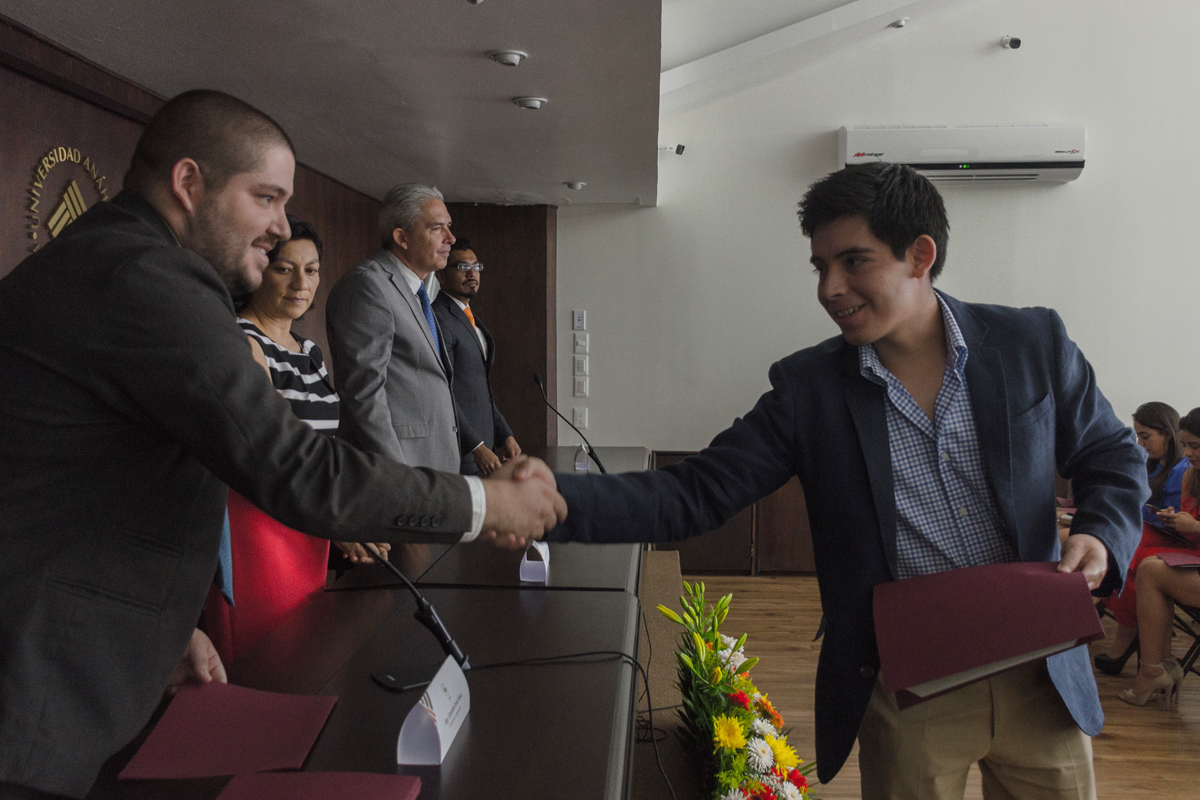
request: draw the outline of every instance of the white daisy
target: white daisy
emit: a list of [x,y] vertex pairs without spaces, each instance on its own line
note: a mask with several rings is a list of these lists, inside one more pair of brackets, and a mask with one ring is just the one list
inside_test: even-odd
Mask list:
[[769,722],[763,719],[757,718],[752,722],[752,729],[754,733],[762,737],[779,735],[777,729]]
[[722,796],[721,800],[745,800],[745,795],[737,788],[731,788],[726,794]]
[[748,764],[753,770],[760,773],[768,771],[774,763],[774,757],[771,748],[763,738],[755,737],[747,743]]
[[782,781],[778,790],[775,793],[779,800],[803,800],[803,796],[798,788],[789,781]]
[[723,661],[730,669],[732,671],[736,673],[740,666],[748,659],[744,656],[743,651],[739,650],[731,653],[724,657]]
[[724,649],[732,649],[737,642],[738,641],[734,638],[723,634],[719,634],[721,640],[724,646]]

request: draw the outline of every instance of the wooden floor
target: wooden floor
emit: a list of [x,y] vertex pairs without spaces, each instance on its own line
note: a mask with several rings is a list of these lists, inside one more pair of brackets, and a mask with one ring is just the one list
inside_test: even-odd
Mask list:
[[[812,755],[814,682],[820,643],[811,642],[821,615],[815,577],[684,576],[689,580],[704,580],[709,598],[731,593],[735,596],[722,631],[733,636],[747,632],[746,654],[763,659],[754,671],[756,686],[768,694],[793,730],[791,741],[803,757]],[[1114,696],[1132,682],[1135,669],[1132,658],[1121,677],[1096,676],[1107,721],[1104,731],[1093,740],[1098,798],[1143,798],[1193,800],[1200,797],[1200,676],[1190,675],[1183,683],[1177,712],[1167,713],[1161,705],[1136,708],[1123,703]],[[825,800],[859,797],[859,778],[856,749],[841,772],[830,784],[818,787],[817,794]],[[966,798],[981,798],[978,770],[973,768]],[[1185,646],[1182,637],[1176,637],[1176,655],[1181,655]],[[1113,620],[1105,618],[1106,630],[1111,628]],[[1094,653],[1105,643],[1092,644]]]

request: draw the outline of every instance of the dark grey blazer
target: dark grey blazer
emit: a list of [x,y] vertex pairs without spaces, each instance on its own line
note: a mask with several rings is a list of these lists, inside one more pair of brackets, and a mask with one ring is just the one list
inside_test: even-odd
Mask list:
[[227,484],[289,526],[323,537],[371,541],[452,541],[471,526],[470,491],[461,477],[411,469],[320,434],[295,418],[251,356],[246,336],[235,322],[231,297],[214,268],[178,244],[162,219],[141,199],[124,191],[113,202],[99,203],[0,282],[0,653],[0,780],[82,798],[105,760],[130,740],[147,721],[189,640],[214,575]]
[[[489,449],[496,450],[513,432],[495,403],[490,386],[490,371],[494,362],[496,349],[494,339],[480,319],[476,318],[476,323],[487,344],[486,359],[470,321],[460,307],[446,293],[439,293],[432,303],[442,334],[444,350],[451,364],[453,392],[461,414],[460,424],[465,437],[470,441],[485,443]],[[473,454],[468,453],[462,459],[462,471],[466,474],[478,474]]]
[[[548,541],[674,541],[710,530],[797,475],[805,493],[823,609],[828,623],[817,672],[815,699],[816,753],[820,781],[834,777],[851,751],[875,683],[879,662],[872,620],[872,590],[876,584],[896,578],[896,509],[883,388],[860,375],[857,350],[838,337],[791,355],[770,367],[771,390],[702,452],[656,472],[601,476],[557,475],[558,487],[568,504],[569,518],[547,536]],[[1109,548],[1110,566],[1103,589],[1119,589],[1141,532],[1140,509],[1148,494],[1144,456],[1096,385],[1092,369],[1052,310],[961,303],[945,295],[969,348],[966,376],[985,468],[1008,537],[1022,561],[1058,561],[1061,548],[1054,523],[1055,471],[1072,481],[1078,508],[1072,530],[1097,536]],[[1077,724],[1090,736],[1098,733],[1104,721],[1086,646],[1047,658],[1050,677]]]

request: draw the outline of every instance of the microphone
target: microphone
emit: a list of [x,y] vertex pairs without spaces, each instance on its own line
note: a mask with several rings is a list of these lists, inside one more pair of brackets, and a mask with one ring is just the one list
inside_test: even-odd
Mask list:
[[565,422],[580,436],[583,441],[585,450],[595,463],[602,474],[607,474],[607,472],[597,455],[594,448],[578,428],[563,416],[549,401],[542,378],[538,373],[534,373],[533,378],[535,383],[538,387],[545,403],[555,414]]
[[[415,619],[428,629],[439,642],[445,654],[455,659],[464,672],[470,669],[469,659],[451,636],[437,614],[431,603],[422,595],[411,581],[393,564],[381,556],[371,544],[364,544],[365,549],[370,552],[375,561],[384,566],[401,581],[417,601],[417,610],[414,614]],[[389,673],[376,673],[371,677],[384,688],[394,691],[400,691],[429,683],[428,678],[422,683],[409,684]]]

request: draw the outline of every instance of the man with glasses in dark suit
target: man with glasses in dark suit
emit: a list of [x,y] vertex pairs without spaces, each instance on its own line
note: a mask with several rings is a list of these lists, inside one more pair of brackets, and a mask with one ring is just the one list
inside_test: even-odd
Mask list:
[[444,338],[443,345],[453,373],[453,394],[461,412],[460,423],[469,441],[482,441],[481,445],[462,458],[461,473],[489,475],[505,461],[520,455],[522,451],[493,397],[489,379],[496,349],[494,338],[470,308],[470,301],[478,294],[483,267],[468,241],[459,237],[451,250],[446,268],[436,272],[441,290],[432,305]]

